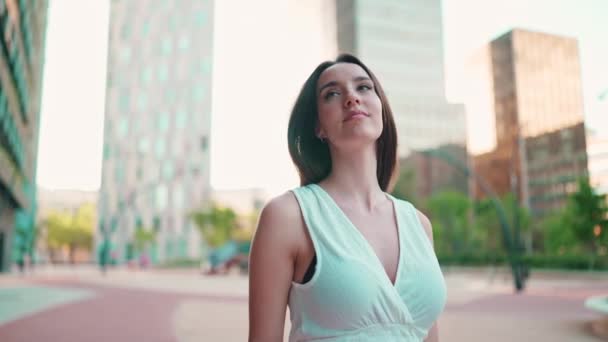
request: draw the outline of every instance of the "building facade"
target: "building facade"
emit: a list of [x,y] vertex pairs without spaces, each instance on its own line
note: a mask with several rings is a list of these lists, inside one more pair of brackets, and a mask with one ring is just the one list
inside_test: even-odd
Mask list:
[[39,120],[47,11],[47,1],[1,0],[0,5],[0,188],[0,272],[9,270],[11,261],[21,260],[27,253],[34,258],[36,203],[36,178]]
[[213,1],[137,1],[120,0],[111,2],[110,26],[102,180],[99,203],[99,226],[96,244],[109,243],[113,256],[121,262],[135,257],[134,238],[136,229],[150,229],[156,232],[155,242],[146,251],[155,262],[185,257],[198,257],[200,252],[200,236],[187,216],[190,211],[206,204],[210,195],[209,154],[211,103],[213,27]]
[[[407,1],[385,0],[378,1],[368,0],[336,0],[337,39],[339,52],[353,53],[369,66],[381,83],[387,95],[395,118],[399,142],[399,154],[403,165],[413,162],[417,181],[425,184],[421,188],[442,190],[434,180],[438,178],[427,172],[425,165],[433,161],[418,162],[422,156],[409,158],[413,152],[435,149],[441,149],[446,151],[459,150],[453,157],[466,164],[466,153],[460,153],[461,148],[466,150],[465,114],[463,105],[448,103],[445,97],[445,86],[443,46],[442,13],[440,0],[411,0]],[[444,171],[455,181],[466,180],[459,188],[467,189],[466,178],[462,178],[454,167],[446,167]],[[422,191],[418,196],[426,197],[430,194]],[[461,146],[455,149],[449,146]]]
[[591,184],[599,194],[608,194],[608,136],[604,136],[588,131],[587,134],[587,143],[588,165],[589,175]]
[[[508,192],[517,193],[521,202],[530,209],[536,217],[564,207],[568,193],[575,191],[576,182],[579,177],[587,175],[587,161],[585,131],[583,120],[583,101],[578,43],[575,39],[537,32],[515,29],[495,39],[473,56],[469,64],[469,75],[473,83],[467,105],[470,149],[479,154],[474,159],[474,165],[478,174],[485,178],[500,196]],[[483,141],[472,135],[490,131]],[[476,191],[477,198],[484,195]]]

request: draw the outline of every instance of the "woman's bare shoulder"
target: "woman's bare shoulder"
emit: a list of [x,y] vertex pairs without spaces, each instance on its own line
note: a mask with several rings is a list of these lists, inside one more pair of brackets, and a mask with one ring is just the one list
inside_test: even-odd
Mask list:
[[281,243],[289,245],[296,244],[303,227],[303,220],[297,200],[292,192],[287,192],[269,200],[261,211],[257,229],[255,235],[258,240],[263,240],[270,244]]
[[268,201],[262,210],[261,217],[264,216],[272,221],[276,221],[289,220],[296,218],[300,218],[300,210],[299,205],[295,196],[291,191],[288,191],[279,196],[275,197]]

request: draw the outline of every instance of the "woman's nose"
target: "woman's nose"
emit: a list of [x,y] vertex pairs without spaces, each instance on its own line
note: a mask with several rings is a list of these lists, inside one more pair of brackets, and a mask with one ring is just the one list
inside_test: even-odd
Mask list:
[[346,98],[344,104],[345,108],[348,108],[359,105],[360,104],[360,100],[358,96],[352,92],[348,92],[350,93],[347,93]]

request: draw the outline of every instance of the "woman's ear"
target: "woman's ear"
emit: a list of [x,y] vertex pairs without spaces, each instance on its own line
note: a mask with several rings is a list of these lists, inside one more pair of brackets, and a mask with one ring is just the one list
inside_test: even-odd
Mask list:
[[319,124],[320,123],[317,123],[315,129],[315,134],[317,138],[323,141],[324,141],[327,136],[326,135],[321,128]]

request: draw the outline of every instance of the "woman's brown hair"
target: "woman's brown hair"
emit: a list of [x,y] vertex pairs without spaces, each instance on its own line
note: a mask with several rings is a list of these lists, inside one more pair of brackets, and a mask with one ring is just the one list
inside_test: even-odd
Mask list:
[[298,170],[301,186],[320,182],[328,176],[332,168],[332,163],[328,144],[319,139],[314,132],[319,119],[318,114],[317,89],[319,77],[326,69],[338,63],[350,63],[358,65],[367,73],[374,84],[374,88],[381,101],[382,109],[383,130],[376,143],[377,165],[377,179],[382,191],[388,191],[397,165],[396,155],[397,151],[397,134],[392,112],[385,94],[379,82],[373,73],[357,57],[347,54],[342,54],[334,61],[327,61],[320,64],[307,79],[302,88],[292,110],[288,127],[288,144],[291,157]]

